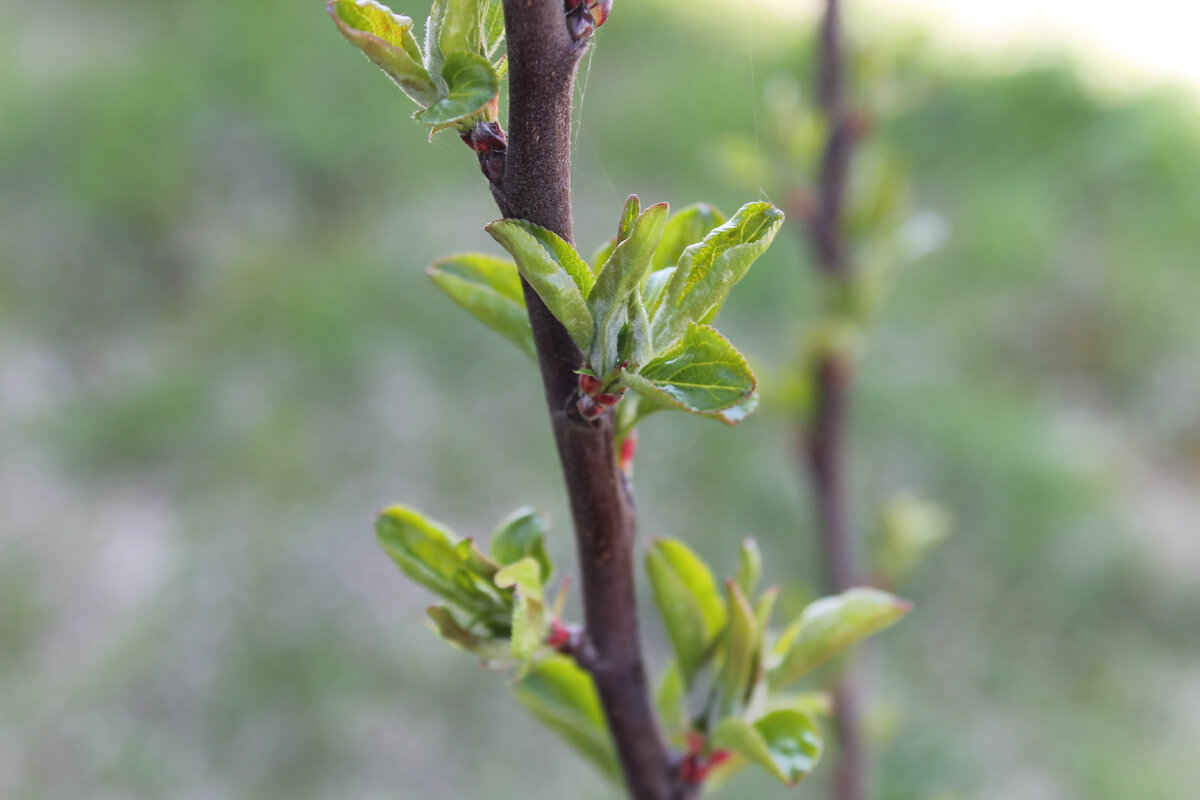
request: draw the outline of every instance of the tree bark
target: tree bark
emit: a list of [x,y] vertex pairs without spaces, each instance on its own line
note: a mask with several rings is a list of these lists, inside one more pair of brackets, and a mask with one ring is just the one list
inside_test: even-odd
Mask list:
[[[816,509],[826,591],[837,594],[857,584],[862,577],[857,539],[850,516],[848,481],[848,427],[852,365],[838,352],[830,352],[819,357],[813,367],[815,402],[804,447]],[[847,107],[839,0],[826,0],[817,49],[817,94],[830,128],[819,170],[816,207],[810,218],[809,239],[818,269],[833,286],[843,289],[854,277],[842,228],[847,174],[855,138]],[[868,758],[860,718],[861,694],[858,665],[850,654],[834,690],[835,733],[838,744],[833,793],[835,800],[864,800],[868,795]]]

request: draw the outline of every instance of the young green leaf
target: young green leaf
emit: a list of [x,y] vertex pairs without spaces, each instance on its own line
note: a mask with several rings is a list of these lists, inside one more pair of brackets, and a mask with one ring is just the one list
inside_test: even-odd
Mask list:
[[566,656],[554,655],[538,663],[527,676],[512,688],[519,702],[612,780],[619,782],[621,775],[596,690],[591,677]]
[[677,265],[680,257],[685,248],[702,240],[710,231],[726,222],[727,218],[717,209],[707,203],[697,203],[683,209],[672,216],[667,223],[662,238],[653,258],[653,269],[658,270]]
[[490,223],[485,230],[514,257],[520,273],[537,293],[555,318],[561,322],[582,351],[588,352],[593,337],[593,321],[586,302],[595,280],[587,265],[570,245],[552,232],[524,220],[504,219]]
[[457,51],[446,54],[441,73],[449,92],[427,108],[416,112],[414,118],[439,130],[454,125],[469,127],[467,119],[482,111],[499,93],[499,78],[490,62],[484,57],[476,53]]
[[816,765],[822,751],[822,741],[818,727],[811,716],[797,710],[785,709],[767,714],[751,724],[737,717],[726,718],[717,727],[712,738],[713,747],[731,750],[762,767],[787,785],[792,786],[804,779]]
[[427,273],[436,285],[456,303],[486,325],[515,344],[530,357],[537,359],[518,272],[513,261],[475,253],[467,253],[441,258],[427,269]]
[[451,53],[459,51],[474,54],[484,54],[485,47],[482,26],[488,0],[446,0],[444,13],[441,19],[438,32],[439,49],[447,61]]
[[748,600],[734,581],[726,581],[726,594],[727,622],[723,635],[723,661],[720,678],[721,696],[718,713],[721,718],[736,714],[748,700],[754,686],[761,649],[762,634]]
[[675,744],[681,743],[689,722],[686,705],[687,690],[684,684],[682,675],[676,661],[672,660],[667,663],[660,679],[655,696],[656,709],[666,737]]
[[699,668],[710,655],[713,642],[725,624],[725,610],[709,567],[689,548],[677,540],[660,539],[651,543],[646,556],[647,569],[655,599],[674,650],[685,685],[690,686]]
[[412,31],[413,22],[410,18],[393,13],[388,7],[371,0],[330,0],[326,7],[341,34],[364,53],[374,64],[382,69],[409,97],[423,107],[431,106],[439,97],[438,86],[422,63],[422,55]]
[[540,602],[543,598],[543,581],[540,567],[534,558],[527,557],[506,566],[496,573],[494,580],[497,587],[504,589],[513,588],[518,594],[532,598]]
[[810,604],[796,621],[780,637],[774,650],[783,658],[770,674],[772,688],[781,688],[799,679],[858,640],[892,625],[911,610],[911,604],[883,591],[867,588],[856,588],[835,596],[824,597]]
[[[662,232],[669,209],[665,202],[649,207],[646,211],[631,219],[622,219],[620,241],[600,271],[587,299],[588,308],[594,321],[595,329],[589,354],[589,363],[598,375],[606,374],[621,362],[618,343],[622,329],[628,320],[628,299],[636,293]],[[626,216],[637,211],[637,199],[635,194],[626,208]]]
[[743,540],[739,549],[739,565],[737,575],[737,582],[741,590],[746,597],[751,597],[755,592],[761,577],[762,565],[762,559],[761,552],[756,542],[753,538],[748,537]]
[[[743,356],[718,332],[709,326],[690,323],[686,332],[673,346],[643,366],[635,373],[627,373],[624,380],[634,391],[653,404],[664,405],[703,415],[714,416],[745,401],[753,394],[756,384],[755,378]],[[743,414],[729,423],[734,424]]]
[[618,226],[617,242],[623,241],[630,236],[633,224],[640,214],[640,200],[636,194],[632,194],[628,197],[622,213]]
[[504,39],[505,33],[503,11],[503,6],[501,0],[491,0],[484,18],[483,26],[485,55],[489,58],[493,58],[497,50]]
[[501,569],[495,576],[495,585],[503,589],[511,588],[515,590],[516,598],[512,614],[511,655],[518,661],[526,661],[532,658],[545,639],[549,626],[544,613],[543,596],[543,580],[538,562],[529,556]]
[[545,517],[531,507],[523,507],[516,510],[502,521],[492,539],[490,548],[493,558],[503,565],[509,565],[529,556],[539,565],[542,582],[548,581],[552,573],[552,565],[545,548],[545,536],[547,528]]
[[674,274],[676,267],[672,266],[657,270],[648,274],[641,289],[642,298],[650,318],[653,319],[660,305],[670,278]]
[[377,535],[385,551],[411,579],[478,618],[494,630],[508,629],[509,605],[491,584],[490,577],[476,573],[458,548],[459,541],[450,531],[416,511],[402,506],[387,508],[378,518],[376,525]]
[[443,639],[455,646],[477,655],[486,661],[495,661],[503,659],[508,655],[510,649],[509,644],[501,639],[485,637],[474,634],[462,626],[449,608],[444,605],[436,605],[427,608],[427,614],[434,625],[439,636]]
[[710,320],[724,301],[731,287],[743,277],[753,263],[769,246],[784,219],[783,213],[767,202],[754,202],[742,207],[731,220],[710,232],[702,241],[686,248],[682,253],[652,318],[653,338],[656,349],[670,346],[687,330],[689,323]]

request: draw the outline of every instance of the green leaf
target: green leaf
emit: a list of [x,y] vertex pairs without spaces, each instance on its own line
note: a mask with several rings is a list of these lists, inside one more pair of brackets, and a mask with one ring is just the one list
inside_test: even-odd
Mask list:
[[718,712],[720,717],[726,717],[738,712],[748,700],[754,686],[762,639],[755,615],[742,591],[734,581],[726,581],[726,604],[728,621],[723,632],[723,662],[720,676],[721,698]]
[[457,51],[446,54],[441,70],[441,74],[447,86],[448,94],[414,115],[416,119],[438,129],[455,124],[465,125],[467,119],[479,113],[499,92],[499,78],[490,62],[480,54]]
[[660,679],[655,697],[655,704],[659,719],[663,726],[664,734],[669,741],[675,744],[682,744],[683,736],[688,727],[689,721],[686,706],[686,697],[687,691],[677,662],[673,659],[667,663]]
[[518,594],[534,599],[540,602],[543,598],[543,581],[540,567],[537,561],[530,557],[526,557],[501,569],[494,577],[496,586],[503,589],[514,588]]
[[554,655],[542,661],[533,668],[529,675],[512,688],[519,702],[612,780],[619,782],[621,775],[596,690],[592,678],[566,656]]
[[382,69],[409,97],[423,107],[431,106],[440,97],[438,86],[422,63],[422,55],[412,31],[413,22],[410,18],[393,13],[389,8],[372,0],[331,0],[326,7],[341,34],[364,53],[374,64]]
[[411,579],[485,622],[493,629],[506,629],[509,624],[509,604],[490,584],[490,580],[474,571],[458,547],[459,541],[449,530],[412,509],[402,506],[394,506],[385,510],[377,519],[376,529],[379,540],[385,551]]
[[713,643],[725,624],[725,610],[711,572],[707,566],[690,548],[676,540],[661,539],[653,541],[647,551],[646,564],[654,596],[686,686],[690,686],[699,668],[710,656]]
[[434,624],[437,632],[440,637],[455,646],[477,655],[485,660],[492,661],[503,659],[509,652],[509,644],[501,639],[478,636],[462,626],[449,608],[443,605],[436,605],[427,608],[427,614]]
[[683,251],[652,319],[655,348],[667,347],[674,342],[687,330],[689,323],[710,320],[724,301],[729,291],[747,272],[755,260],[766,250],[783,222],[784,214],[768,202],[756,202],[745,205],[731,220],[710,232],[701,242],[691,245]]
[[705,203],[698,203],[687,207],[674,214],[667,223],[664,232],[653,259],[653,269],[658,270],[677,265],[680,257],[685,248],[700,241],[713,229],[725,223],[727,218],[717,209]]
[[[652,206],[635,218],[622,220],[620,242],[602,267],[587,298],[588,308],[594,321],[595,329],[589,354],[589,363],[598,375],[605,375],[621,361],[618,343],[622,329],[628,320],[628,299],[636,294],[662,232],[669,208],[665,202]],[[626,216],[637,211],[637,199],[635,194],[625,208]]]
[[533,657],[545,639],[550,628],[544,612],[543,597],[543,580],[538,562],[529,556],[501,569],[495,576],[495,584],[502,589],[515,588],[516,598],[512,614],[511,655],[518,661],[527,661]]
[[[635,373],[626,373],[625,380],[630,388],[652,403],[677,408],[697,414],[714,416],[727,409],[732,409],[750,399],[756,387],[755,378],[743,356],[718,332],[709,326],[692,323],[675,345],[646,364]],[[739,410],[727,422],[734,424],[746,415]]]
[[504,39],[505,33],[502,0],[491,0],[486,13],[483,23],[485,55],[490,58],[494,57],[497,50]]
[[739,565],[737,575],[737,583],[746,597],[753,596],[756,590],[761,577],[762,565],[762,559],[761,552],[754,538],[747,537],[742,541],[739,551]]
[[438,31],[438,42],[440,51],[448,61],[453,52],[464,52],[470,54],[484,54],[484,46],[482,24],[488,0],[446,0]]
[[621,242],[628,238],[631,232],[633,224],[640,213],[640,200],[636,194],[632,194],[628,197],[622,213],[618,226],[617,242]]
[[492,539],[490,548],[493,558],[503,565],[509,565],[529,556],[538,563],[543,584],[550,579],[552,572],[552,565],[545,548],[545,537],[547,526],[545,517],[530,507],[522,507],[513,512],[501,522]]
[[519,276],[515,262],[475,252],[450,256],[437,261],[427,269],[427,274],[452,300],[486,325],[515,344],[525,353],[536,360],[536,354]]
[[661,303],[667,285],[676,268],[673,266],[655,271],[646,276],[641,292],[644,304],[651,319],[653,319]]
[[524,220],[502,219],[491,223],[484,229],[514,257],[520,273],[537,293],[555,318],[559,320],[582,350],[588,353],[593,333],[593,322],[586,301],[595,280],[587,265],[569,244],[552,232]]
[[858,640],[892,625],[911,609],[911,604],[883,591],[867,588],[856,588],[835,596],[824,597],[810,604],[796,621],[780,637],[775,649],[783,658],[772,671],[770,676],[772,688],[781,688],[799,679]]
[[822,741],[818,727],[812,717],[797,710],[786,709],[769,713],[752,724],[738,718],[727,718],[718,725],[712,738],[713,747],[731,750],[760,766],[789,786],[793,786],[805,778],[817,764],[822,750]]

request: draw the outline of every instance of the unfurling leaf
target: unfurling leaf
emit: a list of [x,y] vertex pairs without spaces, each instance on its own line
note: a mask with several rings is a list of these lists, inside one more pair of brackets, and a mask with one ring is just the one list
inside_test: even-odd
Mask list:
[[646,564],[655,600],[674,650],[685,685],[690,686],[698,670],[710,655],[714,640],[724,627],[726,614],[712,574],[706,564],[689,548],[680,541],[662,539],[652,542],[647,551]]
[[343,36],[362,51],[371,61],[379,67],[412,99],[424,108],[432,105],[439,97],[439,88],[423,64],[422,55],[412,31],[413,22],[410,18],[394,13],[386,6],[371,0],[331,0],[326,7]]
[[746,597],[751,597],[756,590],[761,577],[762,565],[762,559],[761,552],[755,540],[748,537],[742,541],[739,551],[739,566],[737,574],[737,583]]
[[730,417],[720,417],[721,412],[737,407],[751,398],[756,386],[755,378],[743,356],[718,332],[709,326],[692,323],[684,334],[673,346],[650,361],[635,373],[626,374],[625,380],[632,389],[653,405],[677,408],[698,414],[721,418],[730,424],[736,424],[751,408]]
[[786,709],[768,713],[752,724],[735,717],[726,718],[717,727],[712,738],[713,747],[731,750],[765,769],[787,785],[794,785],[802,780],[812,771],[820,757],[823,744],[818,727],[811,716],[797,710]]
[[467,612],[476,620],[486,625],[492,633],[507,635],[510,624],[511,602],[495,587],[487,570],[481,569],[468,542],[466,548],[450,531],[416,511],[402,506],[394,506],[387,509],[378,517],[376,525],[377,535],[385,551],[411,579]]
[[876,589],[859,588],[849,590],[839,595],[822,598],[810,604],[801,615],[780,637],[775,647],[776,655],[782,659],[769,675],[772,687],[781,688],[799,679],[855,642],[896,622],[911,609],[911,604],[888,593]]
[[535,716],[614,781],[620,781],[620,772],[595,686],[591,677],[566,656],[553,655],[535,665],[527,676],[513,687],[516,698]]
[[652,316],[653,339],[656,350],[668,347],[684,334],[690,323],[710,321],[727,297],[729,291],[747,272],[755,260],[767,249],[783,222],[784,214],[768,202],[754,202],[742,207],[732,219],[712,231],[700,242],[684,249]]
[[716,208],[706,203],[698,203],[687,207],[671,216],[667,223],[660,243],[653,257],[653,269],[658,270],[677,265],[680,257],[686,247],[700,242],[712,230],[725,223],[727,218]]
[[427,108],[419,111],[414,115],[416,119],[437,129],[455,125],[461,130],[469,129],[472,117],[483,111],[499,92],[499,77],[490,62],[484,56],[474,53],[457,51],[446,54],[440,71],[449,92]]
[[490,223],[485,229],[515,260],[520,273],[540,297],[554,317],[560,321],[579,347],[585,352],[589,350],[593,333],[593,322],[586,301],[595,280],[588,266],[568,243],[552,232],[524,220],[504,219]]
[[511,654],[518,661],[527,661],[532,658],[545,639],[549,629],[543,603],[543,578],[537,561],[531,557],[526,557],[501,569],[495,576],[495,586],[504,589],[513,589],[516,595],[512,613]]
[[666,203],[653,205],[638,216],[637,195],[632,195],[625,208],[618,237],[619,243],[601,268],[587,299],[588,308],[594,321],[595,328],[589,355],[589,364],[598,375],[603,375],[615,368],[625,354],[620,353],[618,343],[622,329],[629,320],[628,299],[636,294],[662,232],[669,209]]
[[527,557],[533,558],[538,564],[543,585],[552,575],[552,565],[545,548],[546,519],[539,513],[530,507],[522,507],[511,514],[501,522],[491,541],[491,554],[501,565],[509,565]]
[[442,605],[436,605],[427,609],[427,614],[435,626],[438,633],[441,638],[462,649],[475,654],[486,661],[497,661],[506,657],[510,650],[510,645],[502,639],[480,636],[469,631],[460,624],[449,607]]
[[518,272],[512,261],[481,254],[469,253],[451,256],[438,260],[426,270],[430,278],[456,303],[486,325],[515,344],[530,357],[537,359]]
[[721,698],[718,714],[722,718],[735,714],[748,702],[750,693],[754,686],[762,649],[762,636],[754,612],[751,608],[749,602],[735,582],[727,580],[726,587],[727,622],[723,635],[723,661],[720,680]]
[[474,54],[484,55],[486,46],[484,41],[483,20],[487,10],[488,0],[438,0],[444,7],[437,26],[436,34],[439,48],[444,58],[449,59],[450,54],[458,51]]

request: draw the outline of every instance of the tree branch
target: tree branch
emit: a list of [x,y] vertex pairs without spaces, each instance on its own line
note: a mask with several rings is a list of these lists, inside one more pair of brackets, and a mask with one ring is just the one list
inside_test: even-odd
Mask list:
[[[817,513],[826,590],[837,594],[858,583],[860,568],[856,537],[852,528],[847,482],[849,391],[852,366],[842,354],[835,351],[822,355],[813,366],[815,401],[804,447]],[[830,128],[819,170],[816,207],[810,216],[809,239],[818,270],[838,289],[844,289],[854,276],[842,230],[847,174],[856,135],[847,109],[839,0],[826,0],[817,49],[817,94]],[[860,690],[855,662],[849,660],[834,690],[835,732],[840,747],[833,788],[835,800],[865,800],[867,759],[860,721]]]
[[[691,791],[678,785],[673,757],[658,730],[644,669],[637,622],[634,576],[636,509],[614,451],[614,419],[610,411],[594,422],[586,422],[571,410],[583,355],[527,282],[524,290],[553,430],[571,508],[580,562],[586,633],[590,651],[586,664],[595,681],[632,799],[637,800],[687,800]],[[503,216],[524,219],[551,230],[568,241],[573,241],[570,189],[570,128],[575,73],[590,38],[590,29],[565,16],[563,0],[504,0],[510,83],[508,141],[504,164],[490,187]]]

